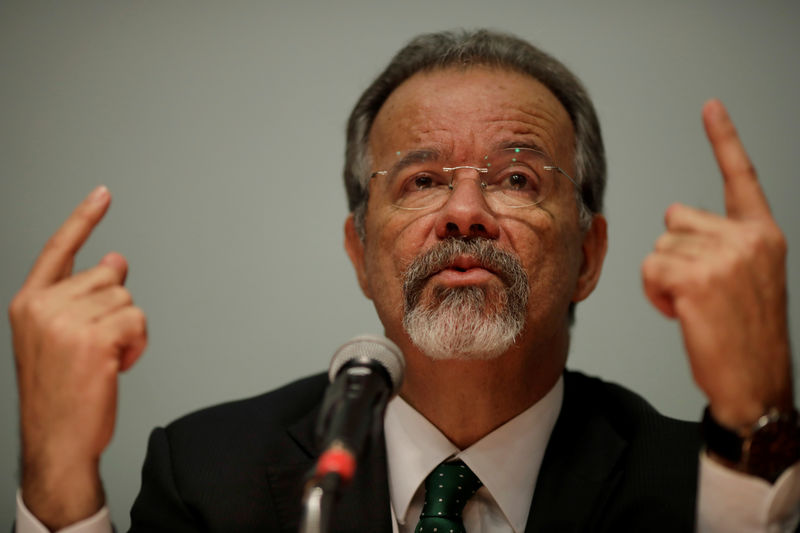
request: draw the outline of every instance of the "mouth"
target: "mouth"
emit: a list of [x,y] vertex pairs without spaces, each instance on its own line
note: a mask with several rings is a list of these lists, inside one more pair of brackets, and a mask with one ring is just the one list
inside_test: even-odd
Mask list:
[[403,275],[403,289],[405,297],[405,310],[412,310],[417,307],[424,291],[430,289],[437,293],[442,289],[465,289],[476,288],[487,290],[520,293],[527,302],[528,278],[518,258],[510,252],[501,250],[497,244],[485,238],[468,239],[447,239],[436,244],[416,257],[409,265]]
[[435,279],[444,285],[453,287],[482,284],[493,278],[499,277],[497,272],[474,257],[463,255],[456,258],[449,264],[438,270],[431,275],[429,279]]

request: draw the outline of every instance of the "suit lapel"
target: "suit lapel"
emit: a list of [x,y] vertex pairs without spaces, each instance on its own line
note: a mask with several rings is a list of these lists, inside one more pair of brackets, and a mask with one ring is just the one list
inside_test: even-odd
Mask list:
[[[369,532],[392,533],[384,438],[382,432],[366,447],[363,459],[351,485],[342,489],[339,500],[334,504],[330,533]],[[303,485],[319,453],[314,436],[314,429],[319,412],[318,406],[287,429],[288,433],[297,449],[303,452],[304,459],[290,464],[278,464],[269,468],[269,480],[278,520],[283,531],[294,533],[298,530],[302,509]]]
[[360,533],[367,531],[379,533],[392,533],[390,506],[390,501],[384,439],[382,431],[376,441],[370,444],[365,453],[365,464],[360,465],[351,486],[345,488],[334,512],[334,531]]
[[621,476],[620,459],[627,445],[625,440],[617,433],[604,417],[593,414],[591,407],[591,398],[585,398],[582,388],[568,372],[565,376],[565,395],[560,415],[549,441],[537,482],[531,508],[526,527],[526,533],[563,532],[584,531],[589,529],[592,516],[603,507]]
[[316,447],[313,441],[313,429],[318,413],[317,407],[286,429],[291,441],[286,446],[293,448],[287,457],[292,457],[292,461],[271,459],[268,469],[269,484],[278,524],[284,533],[294,533],[298,531],[302,509],[303,486],[307,475],[313,466],[316,455]]

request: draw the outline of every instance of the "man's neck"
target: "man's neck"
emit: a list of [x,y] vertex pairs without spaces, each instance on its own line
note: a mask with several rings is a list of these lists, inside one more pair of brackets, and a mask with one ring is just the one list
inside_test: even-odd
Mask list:
[[566,359],[568,338],[555,353],[560,354],[554,357],[553,352],[536,354],[511,351],[493,360],[433,360],[418,352],[406,353],[406,378],[400,393],[405,400],[438,428],[452,442],[462,450],[469,446],[541,399],[555,384],[563,371]]

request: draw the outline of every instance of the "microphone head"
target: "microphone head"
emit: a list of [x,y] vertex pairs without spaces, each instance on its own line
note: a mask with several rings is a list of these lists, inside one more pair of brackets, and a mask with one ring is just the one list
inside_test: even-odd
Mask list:
[[375,335],[360,335],[353,338],[340,347],[332,358],[329,370],[329,379],[332,383],[343,366],[352,360],[364,360],[364,362],[376,362],[385,368],[391,380],[392,386],[392,394],[396,394],[402,383],[404,375],[405,363],[402,353],[398,346],[386,337]]

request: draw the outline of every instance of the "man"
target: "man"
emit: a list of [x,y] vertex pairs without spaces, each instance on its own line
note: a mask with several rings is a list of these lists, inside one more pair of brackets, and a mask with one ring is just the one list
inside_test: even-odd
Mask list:
[[[595,289],[606,250],[606,221],[601,213],[605,174],[602,142],[594,110],[579,82],[560,63],[515,37],[482,32],[420,36],[405,47],[360,99],[349,122],[345,176],[351,212],[345,224],[346,247],[365,295],[373,301],[387,335],[404,351],[408,371],[399,398],[390,402],[385,419],[385,446],[374,447],[334,515],[334,531],[426,531],[439,464],[458,459],[476,475],[474,496],[462,503],[466,531],[681,531],[694,529],[728,531],[735,526],[792,530],[797,523],[800,494],[797,420],[793,405],[785,287],[785,244],[730,120],[720,102],[710,101],[703,110],[704,123],[725,181],[726,217],[675,204],[665,214],[667,229],[642,267],[646,293],[657,309],[680,322],[695,380],[709,400],[704,453],[695,426],[662,418],[632,392],[564,370],[574,306]],[[109,206],[109,192],[99,187],[50,240],[10,308],[19,381],[23,450],[21,526],[31,513],[52,530],[88,518],[87,528],[105,520],[98,461],[113,431],[117,373],[131,366],[147,344],[144,318],[122,286],[127,266],[121,255],[109,254],[93,269],[72,276],[71,259]],[[293,531],[299,518],[299,489],[317,451],[310,434],[326,382],[317,375],[261,397],[201,411],[152,433],[140,494],[132,510],[133,531]],[[460,529],[460,510],[451,518]]]

